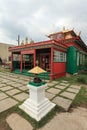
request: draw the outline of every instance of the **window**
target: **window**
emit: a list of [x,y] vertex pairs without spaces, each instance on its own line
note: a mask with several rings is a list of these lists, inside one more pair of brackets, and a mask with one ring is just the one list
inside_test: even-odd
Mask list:
[[54,51],[54,62],[56,62],[60,61],[60,52],[56,51]]
[[79,66],[79,52],[77,52],[77,66]]
[[82,65],[82,58],[83,58],[81,53],[80,56],[80,65]]
[[60,60],[62,63],[64,59],[63,55],[63,52],[60,52]]
[[57,51],[54,51],[54,62],[66,62],[66,53]]
[[64,62],[66,62],[66,53],[62,53],[64,54]]
[[49,38],[54,39],[62,39],[63,37],[64,36],[60,33],[58,34],[53,35]]
[[83,53],[83,65],[85,65],[85,55]]
[[57,37],[58,39],[62,39],[62,34],[58,34]]

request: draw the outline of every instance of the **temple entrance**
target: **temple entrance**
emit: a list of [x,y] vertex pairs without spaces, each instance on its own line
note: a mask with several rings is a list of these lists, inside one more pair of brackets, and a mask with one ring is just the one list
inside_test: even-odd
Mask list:
[[48,71],[50,71],[50,54],[48,53],[43,53],[45,54],[40,54],[40,67]]

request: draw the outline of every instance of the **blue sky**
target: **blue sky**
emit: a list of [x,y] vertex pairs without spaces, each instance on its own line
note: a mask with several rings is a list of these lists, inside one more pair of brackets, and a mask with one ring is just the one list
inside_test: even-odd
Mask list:
[[30,41],[30,37],[31,38],[35,41],[42,41],[47,39],[45,35],[49,34],[54,32],[61,31],[64,26],[65,26],[66,29],[70,29],[74,28],[74,29],[77,34],[80,30],[81,32],[81,36],[82,38],[85,42],[87,45],[87,4],[86,0],[0,0],[0,42],[6,43],[13,44],[17,45],[17,39],[18,33],[20,36],[20,41],[24,40],[27,35]]

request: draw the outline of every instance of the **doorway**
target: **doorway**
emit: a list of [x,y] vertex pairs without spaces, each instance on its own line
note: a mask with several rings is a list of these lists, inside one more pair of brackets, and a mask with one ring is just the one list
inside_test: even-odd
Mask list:
[[46,71],[50,71],[50,54],[48,53],[44,53],[46,54],[40,54],[40,67],[46,70]]

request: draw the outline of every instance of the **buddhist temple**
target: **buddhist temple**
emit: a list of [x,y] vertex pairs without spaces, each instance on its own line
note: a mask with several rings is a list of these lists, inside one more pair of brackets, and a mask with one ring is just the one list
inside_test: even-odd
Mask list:
[[[39,66],[45,70],[47,71],[47,78],[51,80],[58,78],[59,78],[66,75],[66,73],[73,74],[75,74],[81,71],[85,70],[85,61],[87,58],[87,47],[86,45],[81,38],[80,35],[81,32],[77,35],[73,29],[71,30],[66,30],[64,27],[63,30],[59,32],[58,32],[48,35],[49,40],[45,41],[38,42],[34,42],[32,39],[32,45],[30,41],[30,43],[28,43],[28,37],[27,40],[27,44],[22,44],[18,46],[10,47],[9,50],[11,53],[11,71],[15,72],[16,73],[23,73],[23,74],[27,73],[28,70],[33,68],[33,67],[37,66],[37,61]],[[15,55],[18,55],[18,57],[16,61],[14,58]]]

